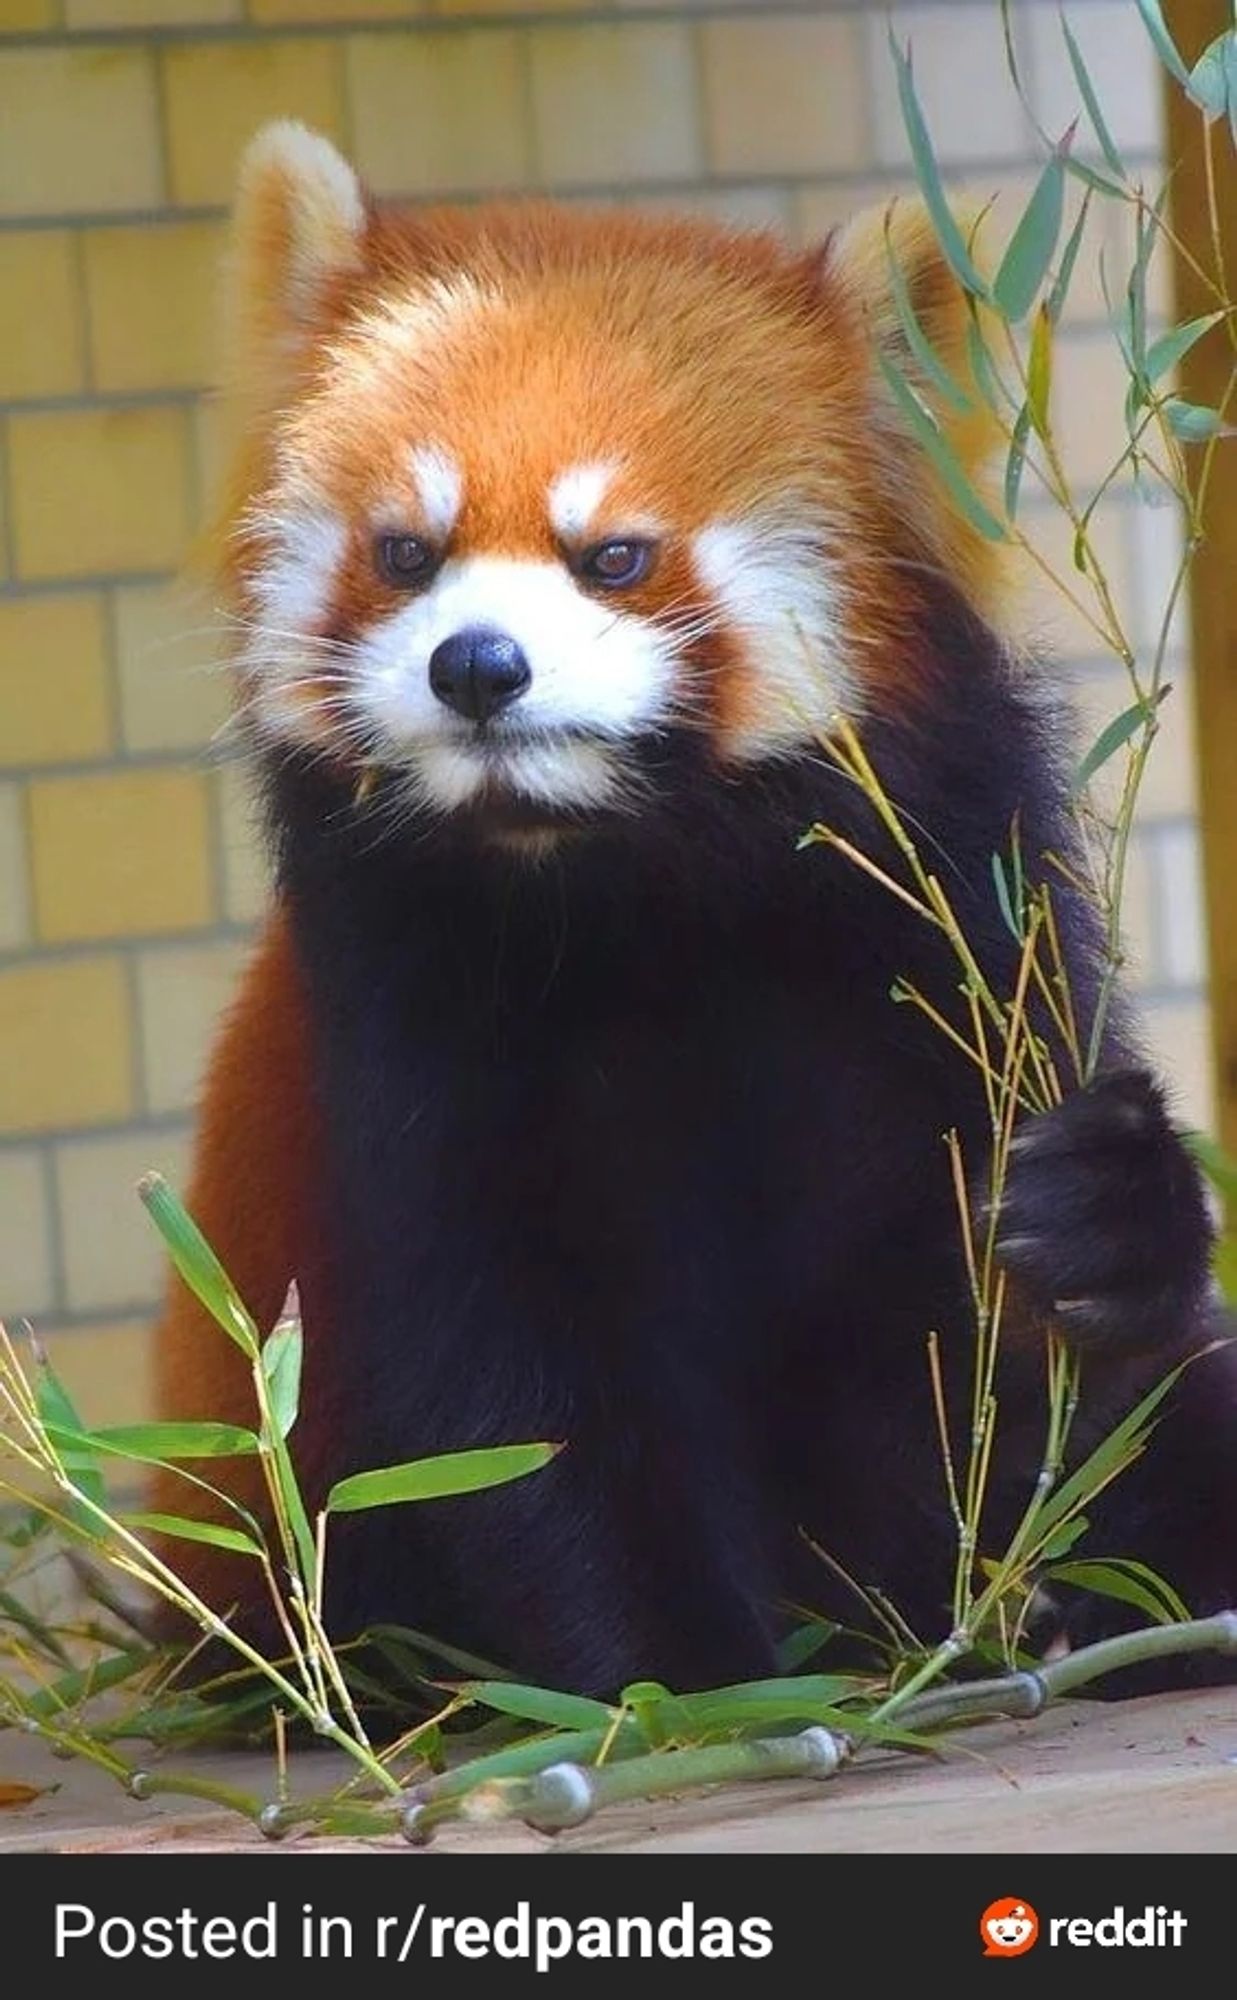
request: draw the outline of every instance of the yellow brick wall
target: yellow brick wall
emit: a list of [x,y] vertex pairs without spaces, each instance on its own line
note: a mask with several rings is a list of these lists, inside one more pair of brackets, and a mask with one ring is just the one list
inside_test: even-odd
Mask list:
[[[298,114],[346,146],[380,194],[427,198],[520,189],[698,207],[807,239],[907,182],[907,153],[885,46],[886,8],[839,0],[191,0],[0,0],[0,1312],[35,1316],[91,1418],[133,1416],[142,1407],[158,1260],[131,1185],[147,1166],[182,1174],[201,1057],[266,894],[240,773],[212,745],[227,715],[218,634],[174,577],[212,477],[215,276],[237,150],[260,120]],[[1209,1107],[1188,704],[1172,702],[1131,865],[1130,924],[1151,1035],[1179,1081],[1183,1109],[1205,1122]],[[1034,153],[1003,76],[997,0],[899,6],[897,25],[913,34],[918,81],[950,172],[1014,217],[1032,184]],[[1126,155],[1154,169],[1159,143],[1156,73],[1130,0],[1075,0],[1071,11]],[[1097,259],[1084,267],[1056,391],[1078,470],[1096,474],[1120,433],[1121,379],[1104,336]],[[1169,573],[1171,522],[1117,505],[1099,531],[1117,587],[1145,635]],[[1025,0],[1016,25],[1030,88],[1043,121],[1061,131],[1077,109],[1052,5]],[[1043,603],[1033,613],[1076,667],[1087,729],[1123,705],[1119,680],[1084,626]],[[1044,522],[1044,543],[1069,560],[1054,523]]]

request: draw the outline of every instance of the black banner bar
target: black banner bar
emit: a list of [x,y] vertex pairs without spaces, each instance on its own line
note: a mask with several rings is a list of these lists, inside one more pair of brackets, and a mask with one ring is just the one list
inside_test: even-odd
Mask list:
[[1129,1968],[1148,1962],[1172,1969],[1231,1959],[1231,1858],[1215,1855],[745,1855],[634,1856],[557,1853],[509,1856],[277,1848],[248,1855],[11,1855],[0,1857],[0,1919],[6,1971],[69,1977],[120,1966],[129,1991],[204,1971],[216,1987],[234,1968],[364,1968],[368,1990],[429,1980],[432,1988],[514,1993],[572,1984],[581,1994],[625,1990],[648,1967],[680,1992],[786,1991],[813,1967],[823,1986],[839,1974],[949,1974],[974,1963],[1019,1959],[1057,1978],[1064,1964]]

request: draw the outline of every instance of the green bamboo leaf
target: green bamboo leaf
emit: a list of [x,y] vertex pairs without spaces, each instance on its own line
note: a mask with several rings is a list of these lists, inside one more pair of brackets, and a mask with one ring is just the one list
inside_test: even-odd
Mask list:
[[1230,1307],[1237,1306],[1237,1235],[1225,1234],[1217,1243],[1213,1258],[1213,1272],[1222,1297]]
[[1189,74],[1186,89],[1191,100],[1204,110],[1209,122],[1230,113],[1231,48],[1237,32],[1231,29],[1223,32],[1206,48]]
[[905,276],[896,258],[891,238],[891,215],[886,211],[884,231],[890,290],[910,352],[926,379],[951,406],[961,412],[971,411],[973,404],[948,371],[925,334],[914,310]]
[[1024,929],[1020,919],[1020,912],[1016,916],[1001,855],[994,852],[991,858],[992,870],[998,903],[1005,925],[1017,943],[1024,942]]
[[1182,1362],[1161,1379],[1105,1437],[1072,1474],[1046,1497],[1034,1516],[1032,1534],[1040,1547],[1048,1534],[1086,1502],[1140,1454],[1150,1437],[1156,1413],[1190,1362]]
[[1185,443],[1203,442],[1223,432],[1225,428],[1219,411],[1175,397],[1164,399],[1161,407],[1174,435]]
[[1006,515],[1012,523],[1016,518],[1022,478],[1026,457],[1026,449],[1032,420],[1030,402],[1023,405],[1014,424],[1007,456],[1003,492]]
[[119,1515],[121,1522],[130,1527],[144,1529],[173,1538],[208,1544],[229,1551],[260,1558],[263,1552],[259,1544],[246,1533],[214,1523],[158,1513],[135,1512]]
[[1146,368],[1148,380],[1153,385],[1176,366],[1179,362],[1210,329],[1226,317],[1223,310],[1209,313],[1171,329],[1153,342],[1147,351]]
[[1177,82],[1188,89],[1190,79],[1189,74],[1178,52],[1165,23],[1159,0],[1136,0],[1140,14],[1161,60]]
[[1063,213],[1064,183],[1063,157],[1069,142],[1068,134],[1048,161],[1004,253],[992,289],[997,306],[1009,321],[1017,323],[1026,316],[1038,295],[1056,249]]
[[1108,128],[1080,50],[1066,17],[1061,15],[1061,25],[1074,75],[1089,119],[1106,161],[1120,181],[1126,179],[1126,170]]
[[1170,1593],[1174,1602],[1167,1602],[1163,1594],[1168,1588],[1157,1579],[1154,1588],[1117,1558],[1055,1564],[1044,1573],[1046,1578],[1128,1604],[1147,1614],[1157,1623],[1166,1624],[1188,1619],[1190,1614],[1175,1593]]
[[1068,1552],[1088,1531],[1090,1524],[1085,1516],[1080,1515],[1069,1520],[1048,1537],[1042,1547],[1040,1554],[1043,1561],[1054,1561]]
[[327,1511],[335,1513],[447,1497],[490,1488],[525,1476],[544,1467],[562,1447],[551,1443],[535,1443],[479,1449],[429,1457],[390,1467],[356,1474],[337,1483],[328,1494]]
[[1216,1140],[1202,1131],[1192,1130],[1185,1135],[1186,1143],[1211,1183],[1226,1201],[1237,1202],[1237,1160]]
[[889,31],[889,44],[895,66],[902,117],[909,141],[916,178],[934,226],[940,247],[960,283],[975,297],[987,300],[990,296],[989,287],[973,262],[947,199],[924,118],[916,96],[910,59],[898,42],[891,27]]
[[46,1427],[54,1442],[68,1444],[72,1449],[99,1452],[143,1462],[237,1456],[255,1453],[260,1449],[258,1437],[250,1430],[217,1422],[156,1422],[107,1427],[84,1433],[50,1424]]
[[262,1367],[267,1386],[272,1414],[279,1436],[285,1439],[295,1423],[298,1412],[303,1350],[302,1326],[298,1316],[284,1316],[275,1326],[262,1347]]
[[777,1648],[777,1663],[788,1673],[792,1673],[816,1655],[841,1629],[836,1622],[813,1617],[795,1628],[780,1641]]
[[1030,422],[1042,439],[1049,433],[1052,374],[1054,322],[1049,304],[1045,302],[1040,306],[1034,321],[1028,355],[1027,378],[1027,408]]
[[459,1691],[470,1698],[502,1714],[556,1728],[575,1729],[605,1728],[615,1721],[617,1710],[601,1701],[524,1684],[484,1680],[464,1684]]
[[1079,212],[1069,236],[1053,285],[1046,301],[1048,313],[1054,327],[1060,320],[1067,300],[1075,266],[1084,237],[1088,219],[1092,190],[1088,188],[1080,205]]
[[259,1348],[258,1330],[213,1250],[161,1175],[151,1173],[142,1178],[137,1190],[164,1242],[180,1277],[221,1327],[250,1358],[256,1360]]
[[1153,701],[1140,700],[1113,718],[1104,728],[1078,766],[1073,787],[1075,794],[1083,792],[1097,772],[1140,730],[1152,721],[1157,707],[1171,691],[1167,685],[1158,690]]
[[974,489],[953,449],[929,410],[912,387],[884,354],[877,354],[878,365],[902,413],[951,494],[970,523],[986,539],[999,542],[1007,539],[1006,528],[987,507]]
[[[103,1507],[106,1496],[105,1483],[87,1431],[69,1395],[45,1356],[39,1351],[34,1389],[36,1409],[68,1472],[83,1495],[96,1506]],[[98,1522],[90,1510],[72,1505],[71,1513],[78,1526],[91,1533],[98,1533]],[[74,1436],[79,1442],[62,1449],[60,1438]]]

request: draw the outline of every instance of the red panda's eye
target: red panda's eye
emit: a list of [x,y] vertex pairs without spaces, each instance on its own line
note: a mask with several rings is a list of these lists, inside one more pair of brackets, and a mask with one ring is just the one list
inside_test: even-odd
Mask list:
[[641,581],[649,574],[655,555],[655,546],[647,541],[628,538],[603,542],[588,550],[578,562],[579,572],[587,579],[612,588],[629,587]]
[[383,577],[397,587],[410,588],[426,581],[438,566],[438,554],[427,542],[412,534],[384,535],[377,540],[375,551],[376,566]]

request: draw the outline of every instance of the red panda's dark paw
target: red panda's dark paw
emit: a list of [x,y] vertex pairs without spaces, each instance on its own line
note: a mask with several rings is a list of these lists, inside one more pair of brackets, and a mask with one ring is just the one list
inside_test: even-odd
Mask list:
[[1014,1138],[997,1233],[998,1254],[1024,1308],[1087,1348],[1108,1346],[1132,1353],[1190,1346],[1200,1322],[1209,1284],[1211,1229],[1200,1174],[1165,1110],[1161,1091],[1147,1071],[1131,1068],[1107,1072],[1053,1110],[1023,1123]]

